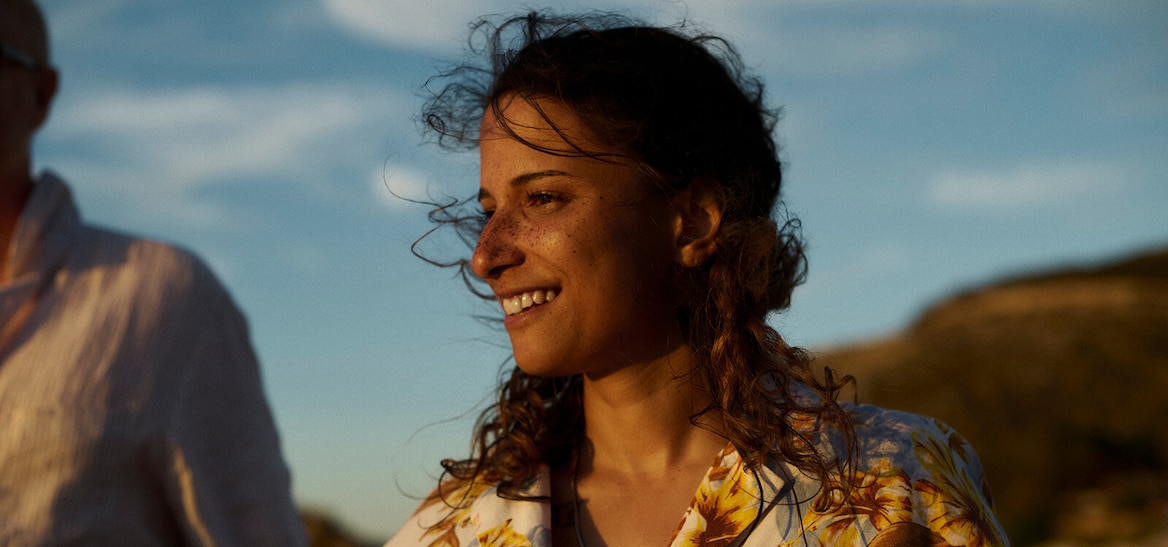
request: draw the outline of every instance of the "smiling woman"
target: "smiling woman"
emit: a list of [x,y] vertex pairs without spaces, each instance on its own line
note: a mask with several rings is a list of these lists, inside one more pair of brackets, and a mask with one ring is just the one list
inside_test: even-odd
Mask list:
[[[605,374],[632,362],[650,361],[682,341],[673,296],[665,283],[674,258],[670,251],[680,226],[667,196],[651,186],[633,164],[571,154],[570,144],[556,133],[553,127],[577,127],[571,142],[599,153],[604,145],[589,136],[572,113],[553,101],[533,104],[512,95],[500,107],[501,122],[490,112],[485,116],[480,141],[482,165],[480,204],[489,217],[471,261],[475,275],[487,281],[507,314],[504,324],[510,336],[517,365],[527,374],[543,377],[566,377],[580,373]],[[563,151],[561,156],[529,147],[518,139]],[[519,139],[510,136],[502,123],[508,124]]]
[[998,545],[1006,541],[993,516],[977,457],[960,436],[935,419],[835,401],[847,381],[813,375],[808,354],[787,344],[766,322],[767,314],[785,309],[804,272],[803,247],[794,218],[777,224],[771,215],[780,210],[781,169],[772,133],[777,116],[764,106],[761,82],[744,75],[732,48],[718,37],[644,26],[615,16],[561,18],[536,13],[476,28],[487,37],[489,68],[466,65],[440,76],[447,84],[430,100],[425,116],[441,142],[452,148],[479,148],[481,215],[463,215],[451,208],[438,209],[434,218],[455,224],[475,242],[473,255],[453,264],[500,304],[517,366],[500,388],[498,403],[481,415],[470,458],[442,461],[447,477],[388,545],[441,544],[448,545]]

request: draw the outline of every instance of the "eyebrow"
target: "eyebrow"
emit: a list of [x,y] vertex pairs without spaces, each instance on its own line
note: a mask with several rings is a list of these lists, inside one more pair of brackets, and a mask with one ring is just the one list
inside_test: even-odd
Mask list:
[[[521,187],[533,181],[544,178],[562,176],[571,176],[569,173],[557,170],[545,170],[535,172],[520,174],[509,181],[510,187]],[[479,202],[492,196],[485,188],[480,188],[478,195]]]

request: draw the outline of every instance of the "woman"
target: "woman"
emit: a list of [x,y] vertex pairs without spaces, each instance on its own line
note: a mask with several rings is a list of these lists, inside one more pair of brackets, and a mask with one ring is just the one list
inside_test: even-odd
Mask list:
[[485,283],[503,310],[517,368],[500,388],[498,403],[479,418],[471,458],[444,461],[445,479],[388,545],[892,545],[998,545],[1007,541],[993,517],[976,455],[954,431],[926,417],[834,402],[842,381],[815,378],[806,353],[787,345],[765,321],[769,312],[785,309],[804,272],[804,254],[794,219],[778,226],[770,217],[779,204],[781,171],[772,134],[776,116],[763,105],[761,82],[744,76],[733,50],[721,39],[641,26],[611,15],[568,20],[535,13],[485,29],[490,68],[465,66],[440,76],[447,83],[427,105],[426,120],[445,146],[480,149],[481,171],[478,220],[441,208],[435,219],[454,223],[477,242],[470,260],[453,262]]

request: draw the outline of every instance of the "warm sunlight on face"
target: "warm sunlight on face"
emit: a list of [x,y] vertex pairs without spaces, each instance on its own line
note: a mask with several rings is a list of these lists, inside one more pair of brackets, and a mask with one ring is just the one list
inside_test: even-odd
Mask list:
[[[480,203],[488,218],[473,256],[474,272],[489,282],[507,315],[504,324],[511,338],[516,364],[531,375],[548,376],[611,372],[631,362],[644,362],[660,356],[680,343],[672,285],[675,236],[680,225],[668,199],[643,180],[641,173],[632,165],[583,157],[563,156],[541,152],[509,136],[489,111],[482,124]],[[572,150],[527,101],[513,98],[504,102],[503,116],[519,137],[552,150]],[[544,100],[539,106],[578,146],[591,151],[604,151],[572,113],[553,101]]]

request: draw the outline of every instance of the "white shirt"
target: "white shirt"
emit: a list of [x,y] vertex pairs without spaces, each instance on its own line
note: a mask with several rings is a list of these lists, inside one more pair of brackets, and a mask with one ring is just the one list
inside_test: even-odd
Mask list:
[[38,180],[16,228],[9,251],[9,284],[0,287],[0,545],[303,545],[305,535],[290,496],[289,479],[243,316],[208,268],[191,254],[157,242],[137,239],[82,224],[65,184],[50,174]]

